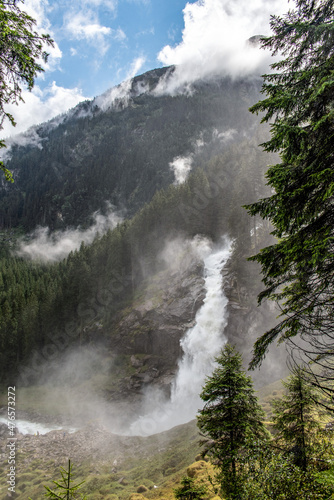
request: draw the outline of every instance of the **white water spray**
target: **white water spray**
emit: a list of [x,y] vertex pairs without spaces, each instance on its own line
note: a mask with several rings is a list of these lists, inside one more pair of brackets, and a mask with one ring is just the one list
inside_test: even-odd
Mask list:
[[[71,433],[75,432],[79,429],[61,426],[39,423],[26,420],[21,420],[17,419],[15,422],[15,429],[20,433],[24,435],[29,434],[35,435],[37,434],[43,435],[54,430],[62,430]],[[3,417],[0,417],[0,424],[8,425],[8,420]]]
[[206,295],[203,305],[198,311],[195,318],[196,325],[187,331],[181,343],[184,354],[179,363],[179,368],[177,376],[172,387],[172,393],[169,401],[157,401],[157,394],[151,394],[150,403],[155,406],[155,410],[146,415],[142,416],[133,423],[130,428],[130,433],[134,435],[149,435],[167,430],[175,426],[192,420],[201,406],[200,392],[207,376],[211,375],[215,367],[214,359],[220,352],[226,341],[223,331],[227,323],[227,315],[226,308],[228,301],[223,292],[221,271],[230,256],[230,243],[226,244],[221,249],[212,251],[208,249],[204,258],[205,282]]

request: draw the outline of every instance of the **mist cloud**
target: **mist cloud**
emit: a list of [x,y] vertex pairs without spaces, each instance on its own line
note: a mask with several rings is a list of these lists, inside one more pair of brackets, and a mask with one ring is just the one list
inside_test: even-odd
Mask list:
[[57,231],[51,234],[47,227],[40,227],[35,230],[32,236],[32,240],[27,243],[22,241],[17,253],[20,256],[34,260],[39,260],[45,262],[54,262],[62,260],[72,251],[79,249],[81,243],[90,244],[94,239],[98,233],[101,234],[105,232],[109,229],[113,229],[123,219],[113,211],[111,209],[107,216],[96,213],[94,217],[95,221],[93,225],[85,231],[78,229],[62,231]]
[[258,0],[251,2],[247,0],[199,0],[194,3],[188,3],[184,9],[184,27],[182,41],[176,46],[166,45],[158,55],[158,60],[166,66],[176,65],[176,69],[172,77],[167,80],[162,80],[157,92],[176,92],[180,86],[197,80],[214,76],[222,76],[241,77],[254,74],[260,74],[267,70],[271,61],[269,52],[247,42],[253,35],[270,35],[269,19],[271,14],[281,14],[288,11],[288,0],[276,0],[269,2]]
[[19,386],[26,386],[38,382],[44,387],[43,404],[44,409],[52,415],[56,416],[58,422],[76,430],[81,427],[94,422],[95,426],[106,426],[113,432],[122,433],[131,415],[136,413],[128,406],[125,418],[124,411],[116,404],[106,401],[104,391],[110,380],[111,372],[117,371],[113,365],[115,357],[108,352],[103,343],[92,346],[85,345],[79,348],[71,348],[62,344],[65,335],[60,334],[59,338],[51,336],[43,351],[34,351],[28,364],[20,369]]
[[184,183],[188,176],[191,170],[193,160],[191,156],[185,157],[183,157],[177,156],[169,165],[175,176],[175,184],[180,184]]
[[131,90],[134,90],[134,94],[137,95],[144,93],[148,91],[148,87],[138,85],[136,89],[132,89],[133,77],[138,74],[138,73],[145,62],[145,58],[139,57],[134,59],[130,67],[126,78],[124,82],[117,86],[110,89],[101,95],[94,99],[94,105],[97,105],[103,112],[110,108],[119,106],[124,107],[128,106],[129,102],[131,98]]
[[197,235],[191,239],[186,239],[180,236],[174,238],[166,241],[163,249],[158,256],[158,260],[163,263],[164,268],[168,268],[170,272],[183,272],[191,266],[196,261],[201,261],[212,251],[212,243],[208,238],[198,235]]
[[12,137],[9,137],[6,141],[6,149],[0,150],[0,156],[1,160],[8,161],[11,157],[11,150],[12,146],[19,146],[24,147],[30,145],[39,149],[43,149],[43,139],[39,135],[37,131],[36,127],[32,127],[27,131]]
[[80,88],[65,88],[57,85],[55,81],[52,84],[42,90],[37,84],[31,92],[27,91],[23,91],[22,96],[24,101],[19,107],[12,103],[7,105],[6,110],[13,115],[17,124],[15,128],[6,120],[1,131],[1,137],[13,136],[24,131],[33,126],[49,120],[65,112],[85,99]]

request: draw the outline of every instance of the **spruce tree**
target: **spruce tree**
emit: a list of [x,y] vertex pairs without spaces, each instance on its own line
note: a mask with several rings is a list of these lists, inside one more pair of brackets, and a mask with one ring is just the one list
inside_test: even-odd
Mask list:
[[46,491],[45,496],[52,499],[67,500],[78,498],[83,500],[87,497],[83,497],[78,491],[82,485],[85,481],[77,484],[73,484],[72,473],[72,468],[73,468],[69,458],[68,463],[68,468],[67,470],[61,467],[61,481],[53,481],[56,487],[53,491],[49,486],[45,486]]
[[[326,444],[326,437],[320,423],[317,408],[315,389],[306,381],[302,369],[298,366],[283,384],[287,391],[286,395],[272,402],[274,409],[274,427],[278,432],[274,438],[279,444],[279,446],[292,453],[294,463],[304,471],[308,469],[311,463],[313,467],[317,465],[317,458],[323,461]],[[326,446],[329,447],[329,441]]]
[[[267,247],[252,258],[261,264],[265,289],[259,296],[260,303],[264,298],[274,300],[280,305],[282,314],[279,324],[259,338],[255,345],[252,367],[258,365],[264,357],[269,345],[275,340],[291,342],[305,361],[313,361],[323,368],[333,369],[332,356],[332,345],[334,333],[334,260],[333,256],[334,226],[334,78],[334,0],[295,0],[296,8],[282,17],[274,16],[270,19],[273,35],[263,40],[263,46],[270,49],[273,55],[281,54],[282,59],[272,65],[273,72],[264,76],[263,92],[267,97],[253,106],[251,112],[264,112],[262,121],[271,123],[271,139],[262,145],[267,152],[276,152],[280,154],[281,162],[270,167],[266,175],[273,194],[248,206],[248,211],[254,216],[258,214],[273,224],[273,234],[277,239],[277,243]],[[313,370],[314,382],[329,392],[333,392],[330,375],[327,384],[326,370]],[[295,335],[301,336],[306,343],[294,343]]]
[[219,469],[218,477],[221,484],[223,494],[229,499],[237,499],[242,498],[244,470],[246,464],[244,455],[252,446],[255,440],[265,441],[267,437],[267,432],[263,423],[264,413],[255,395],[251,378],[247,376],[242,367],[242,358],[232,345],[226,344],[221,354],[216,360],[218,366],[213,373],[207,380],[200,396],[205,403],[203,409],[199,411],[198,426],[205,435],[211,439],[208,444],[210,453]]

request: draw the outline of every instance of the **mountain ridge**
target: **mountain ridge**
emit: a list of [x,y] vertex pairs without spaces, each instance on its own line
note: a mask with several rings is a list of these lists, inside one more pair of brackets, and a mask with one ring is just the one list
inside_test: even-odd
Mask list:
[[[236,135],[228,140],[232,142],[252,133],[256,120],[248,111],[248,107],[258,98],[260,85],[258,79],[247,79],[236,82],[227,78],[193,83],[193,94],[165,95],[156,96],[151,93],[133,94],[130,105],[122,107],[120,99],[116,107],[90,113],[95,101],[80,103],[67,119],[50,128],[48,124],[39,128],[40,144],[36,138],[34,143],[21,146],[17,144],[12,146],[8,167],[14,174],[15,181],[13,185],[3,185],[0,191],[0,222],[4,228],[22,226],[27,231],[34,229],[37,225],[48,226],[51,230],[90,224],[92,214],[98,210],[105,214],[105,201],[131,216],[147,202],[151,200],[156,190],[166,187],[175,180],[170,165],[176,157],[190,157],[194,165],[201,162],[204,154],[206,162],[212,155],[209,148],[223,150],[214,136],[234,129]],[[135,90],[141,82],[154,88],[162,78],[174,70],[170,67],[150,71],[129,81]]]

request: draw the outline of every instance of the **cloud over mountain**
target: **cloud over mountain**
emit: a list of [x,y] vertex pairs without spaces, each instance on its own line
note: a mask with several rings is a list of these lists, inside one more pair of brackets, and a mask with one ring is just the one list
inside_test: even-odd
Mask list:
[[[159,61],[165,65],[176,65],[177,68],[173,76],[173,84],[175,89],[186,82],[190,82],[215,75],[229,75],[233,77],[245,76],[251,74],[260,74],[268,69],[270,62],[270,54],[256,46],[248,43],[248,39],[255,35],[268,35],[270,31],[270,14],[281,14],[287,11],[287,1],[275,0],[269,3],[264,0],[258,0],[251,2],[247,0],[199,0],[194,3],[187,3],[183,11],[184,17],[184,28],[181,42],[174,46],[168,45],[164,46],[158,55]],[[173,90],[170,81],[168,85],[169,90]]]

